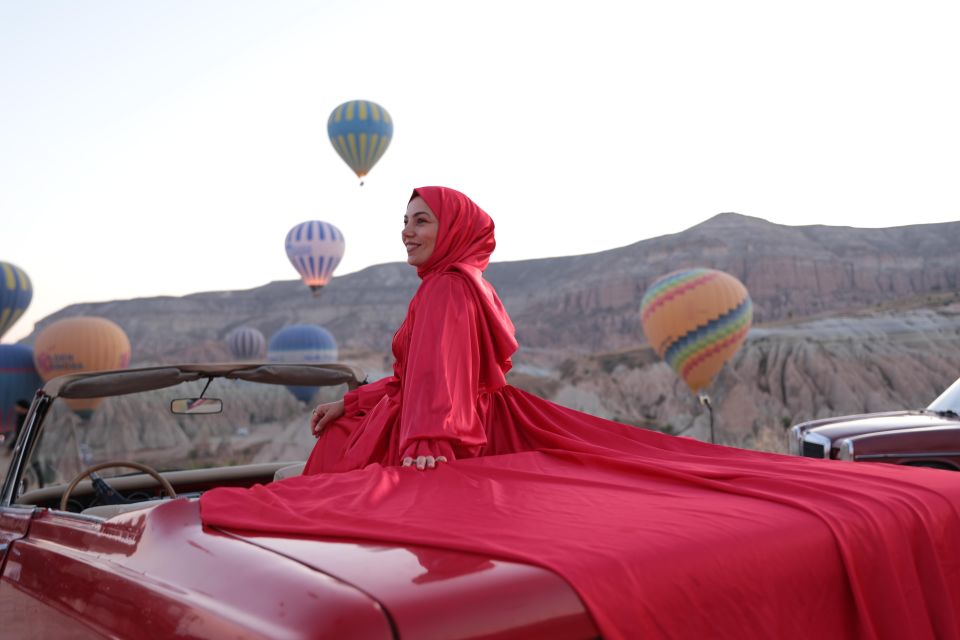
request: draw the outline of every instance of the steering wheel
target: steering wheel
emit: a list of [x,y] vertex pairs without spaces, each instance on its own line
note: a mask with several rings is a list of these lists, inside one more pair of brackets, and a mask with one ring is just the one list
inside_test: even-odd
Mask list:
[[128,461],[109,461],[90,466],[84,469],[70,482],[61,499],[60,506],[60,510],[66,511],[70,496],[81,480],[90,475],[102,469],[114,467],[122,467],[135,469],[150,476],[157,481],[167,495],[174,500],[178,496],[169,481],[152,468],[146,465],[140,463]]

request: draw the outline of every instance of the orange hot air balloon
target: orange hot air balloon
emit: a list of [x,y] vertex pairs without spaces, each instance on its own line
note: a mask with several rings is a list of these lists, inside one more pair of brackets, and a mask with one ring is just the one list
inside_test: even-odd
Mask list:
[[[131,348],[127,335],[117,324],[104,318],[87,316],[61,319],[44,328],[37,336],[34,348],[34,360],[37,370],[44,382],[60,375],[94,371],[126,368],[130,362]],[[103,399],[70,399],[65,401],[70,408],[84,419],[89,418]]]
[[738,279],[722,271],[703,268],[692,268],[669,273],[656,281],[646,290],[641,302],[641,319],[644,332],[651,346],[696,393],[708,386],[725,362],[734,355],[744,341],[752,322],[752,303],[746,288]]

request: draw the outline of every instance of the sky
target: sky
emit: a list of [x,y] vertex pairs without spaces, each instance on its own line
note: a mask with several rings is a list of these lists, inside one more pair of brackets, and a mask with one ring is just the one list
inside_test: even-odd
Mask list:
[[[956,79],[960,48],[960,5],[955,2],[674,0],[508,1],[190,0],[0,0],[0,259],[25,269],[33,284],[33,303],[2,341],[15,342],[31,332],[35,323],[69,304],[252,288],[298,277],[283,251],[286,231],[303,220],[326,220],[341,229],[348,245],[336,276],[406,257],[399,238],[405,204],[413,187],[432,184],[458,188],[493,216],[497,226],[496,262],[590,253],[684,230],[722,212],[733,211],[782,224],[882,227],[960,219],[960,85]],[[373,100],[390,111],[395,127],[391,145],[362,187],[327,139],[326,121],[334,106],[351,99]]]

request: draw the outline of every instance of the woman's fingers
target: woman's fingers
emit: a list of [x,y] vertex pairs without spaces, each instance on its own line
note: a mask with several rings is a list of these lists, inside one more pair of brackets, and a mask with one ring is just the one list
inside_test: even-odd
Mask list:
[[326,413],[318,417],[313,427],[314,435],[319,436],[328,423],[333,422],[334,416],[330,413]]
[[311,429],[314,436],[317,438],[328,423],[338,418],[344,414],[344,405],[342,400],[335,402],[322,404],[317,406],[312,413],[311,418]]
[[322,406],[318,406],[313,412],[311,418],[311,429],[314,436],[318,437],[322,428],[321,422],[324,415]]
[[443,462],[447,462],[446,456],[418,456],[415,458],[409,456],[402,459],[402,467],[415,467],[419,470],[431,469],[436,468],[437,464]]

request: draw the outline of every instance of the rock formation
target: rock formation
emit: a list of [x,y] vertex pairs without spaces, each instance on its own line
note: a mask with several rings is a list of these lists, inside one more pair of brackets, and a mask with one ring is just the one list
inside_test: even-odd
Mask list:
[[[879,229],[814,226],[790,227],[727,212],[685,231],[594,254],[491,264],[487,273],[516,324],[521,345],[510,381],[560,403],[633,424],[705,438],[709,418],[680,380],[645,345],[638,310],[647,286],[666,272],[699,265],[728,271],[746,284],[755,307],[754,328],[743,348],[714,381],[715,417],[723,442],[778,449],[784,426],[805,418],[884,409],[923,407],[960,374],[960,309],[958,305],[960,222]],[[342,358],[361,365],[376,379],[390,370],[389,343],[418,284],[415,272],[403,263],[390,263],[333,279],[318,300],[298,281],[275,282],[250,290],[72,305],[42,320],[36,330],[61,317],[87,314],[108,317],[124,328],[131,340],[134,364],[229,359],[224,337],[237,325],[255,326],[268,337],[287,324],[306,322],[323,325],[337,337]]]

